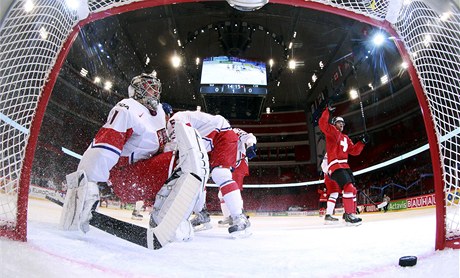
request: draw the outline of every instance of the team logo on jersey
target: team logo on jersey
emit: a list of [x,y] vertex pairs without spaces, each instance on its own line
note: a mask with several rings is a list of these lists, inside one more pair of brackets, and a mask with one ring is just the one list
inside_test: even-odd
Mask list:
[[167,133],[165,128],[158,130],[157,131],[157,135],[159,143],[159,149],[161,150],[163,149],[165,144],[167,143],[168,139]]

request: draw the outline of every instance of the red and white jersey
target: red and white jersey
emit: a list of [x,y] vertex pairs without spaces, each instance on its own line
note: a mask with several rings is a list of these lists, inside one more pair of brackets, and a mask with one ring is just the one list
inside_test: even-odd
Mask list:
[[238,167],[243,160],[247,165],[248,163],[248,159],[246,156],[246,150],[248,146],[253,145],[257,143],[257,139],[256,138],[252,133],[248,133],[245,131],[239,128],[233,128],[233,131],[239,136],[237,151],[236,163],[236,167]]
[[214,148],[214,139],[217,134],[221,132],[230,130],[232,129],[228,121],[223,117],[219,115],[213,115],[199,111],[182,111],[174,114],[169,120],[167,124],[167,128],[168,134],[171,140],[175,142],[174,126],[176,122],[180,122],[184,124],[192,127],[196,129],[201,136],[208,152],[212,151]]
[[328,158],[328,171],[329,175],[337,169],[342,168],[350,168],[348,164],[348,155],[359,155],[363,149],[365,145],[361,141],[356,144],[354,144],[348,136],[344,134],[333,125],[328,123],[329,115],[329,110],[325,109],[322,114],[319,120],[319,126],[321,130],[326,136],[326,150]]
[[90,145],[83,155],[78,168],[85,170],[89,180],[96,182],[106,182],[109,178],[109,172],[119,160],[120,157],[125,158],[122,162],[126,164],[131,164],[137,161],[147,159],[153,156],[157,153],[162,150],[167,141],[165,113],[159,104],[156,112],[152,113],[144,106],[132,98],[128,98],[120,101],[110,112],[107,121],[98,132]]

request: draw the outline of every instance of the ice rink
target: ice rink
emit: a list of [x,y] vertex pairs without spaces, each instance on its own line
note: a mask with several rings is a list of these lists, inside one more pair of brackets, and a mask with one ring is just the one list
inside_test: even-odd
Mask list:
[[[28,242],[17,242],[0,238],[0,278],[16,277],[158,277],[412,277],[459,277],[459,250],[448,249],[441,251],[434,251],[435,231],[435,208],[397,212],[362,214],[364,224],[358,227],[346,227],[341,224],[334,226],[325,226],[319,216],[265,217],[255,216],[251,217],[253,235],[245,239],[231,239],[226,229],[217,226],[218,217],[213,217],[213,229],[196,233],[193,241],[172,243],[159,250],[149,250],[119,239],[94,228],[87,234],[76,232],[65,232],[57,229],[60,212],[60,207],[48,201],[31,199],[29,203]],[[398,266],[399,257],[413,255],[418,257],[417,266],[405,268]],[[102,212],[130,222],[130,211],[103,209]],[[135,223],[147,226],[147,219]]]

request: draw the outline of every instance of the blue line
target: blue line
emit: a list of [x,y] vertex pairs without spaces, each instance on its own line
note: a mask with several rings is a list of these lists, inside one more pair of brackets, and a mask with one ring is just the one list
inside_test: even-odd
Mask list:
[[61,150],[65,153],[80,160],[81,160],[82,156],[82,155],[76,153],[66,148],[62,147],[61,146]]
[[16,122],[12,120],[7,116],[0,112],[0,119],[7,123],[8,124],[12,126],[25,134],[29,134],[29,130],[22,126]]

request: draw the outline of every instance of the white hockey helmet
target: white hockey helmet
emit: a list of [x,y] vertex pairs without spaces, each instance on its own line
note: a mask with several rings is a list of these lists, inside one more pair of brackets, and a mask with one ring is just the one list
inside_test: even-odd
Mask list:
[[161,82],[157,77],[156,71],[149,74],[145,73],[134,77],[131,82],[128,88],[128,95],[142,104],[151,110],[156,110],[157,107],[160,101],[161,89]]
[[345,122],[343,118],[341,117],[334,117],[332,120],[332,124],[335,125],[336,123],[342,121],[345,126]]

